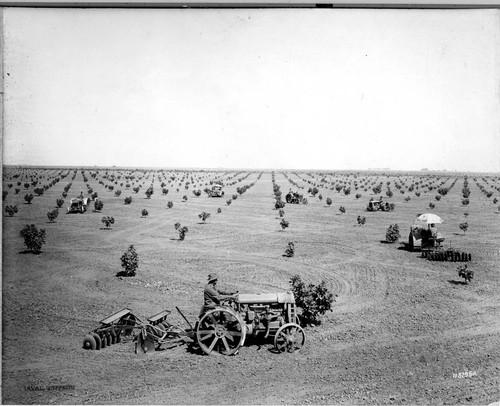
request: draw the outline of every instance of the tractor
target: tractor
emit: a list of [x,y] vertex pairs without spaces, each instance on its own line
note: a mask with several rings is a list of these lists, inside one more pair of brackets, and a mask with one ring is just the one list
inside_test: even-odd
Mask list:
[[70,200],[70,204],[67,208],[67,214],[72,213],[85,213],[87,209],[89,198],[83,198],[79,197],[77,198],[73,198]]
[[214,185],[213,185],[211,190],[208,190],[208,193],[209,197],[222,197],[224,196],[224,192],[222,189],[222,185],[218,184]]
[[293,292],[285,292],[283,293],[251,294],[238,294],[231,298],[225,299],[220,306],[210,310],[202,315],[195,327],[196,341],[204,353],[209,354],[214,351],[224,355],[234,355],[244,343],[247,337],[267,339],[270,335],[274,337],[274,347],[277,352],[292,352],[300,350],[305,342],[305,331],[300,327]]
[[393,210],[395,205],[393,203],[385,202],[381,199],[376,201],[376,200],[371,199],[369,202],[366,210],[369,211],[391,211]]
[[285,197],[286,202],[289,204],[298,204],[302,203],[303,204],[307,204],[307,198],[303,197],[303,195],[298,194],[300,193],[290,191]]

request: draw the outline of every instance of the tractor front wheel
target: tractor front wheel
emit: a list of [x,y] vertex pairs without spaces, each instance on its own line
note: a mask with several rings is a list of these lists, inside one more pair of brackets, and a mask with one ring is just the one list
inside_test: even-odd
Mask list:
[[292,353],[298,351],[304,346],[305,342],[305,335],[304,331],[298,324],[292,323],[288,323],[280,327],[275,336],[274,344],[277,351],[280,352],[288,352]]

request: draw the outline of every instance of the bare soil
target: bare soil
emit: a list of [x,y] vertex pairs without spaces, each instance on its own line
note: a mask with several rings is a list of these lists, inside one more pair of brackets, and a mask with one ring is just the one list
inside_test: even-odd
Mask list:
[[[53,209],[71,175],[59,182],[30,204],[24,204],[24,189],[16,196],[12,188],[3,203],[3,227],[2,402],[6,404],[428,404],[489,404],[500,400],[500,213],[469,178],[472,202],[466,207],[461,205],[462,178],[440,202],[434,201],[434,190],[405,202],[403,194],[397,193],[389,201],[397,203],[394,212],[365,212],[371,190],[356,200],[354,188],[349,196],[321,187],[322,200],[308,195],[309,205],[286,205],[284,211],[290,227],[282,231],[275,206],[270,173],[252,174],[242,182],[225,188],[225,198],[195,197],[190,190],[170,188],[169,195],[162,195],[158,183],[151,198],[125,191],[117,198],[93,177],[88,182],[104,201],[103,213],[67,214],[62,210],[54,223],[49,223],[46,213]],[[306,328],[306,345],[299,354],[275,354],[270,340],[246,345],[233,357],[201,355],[183,346],[142,356],[135,355],[131,339],[95,352],[82,349],[83,336],[100,325],[98,321],[127,306],[144,319],[164,309],[173,310],[170,321],[188,327],[174,309],[177,305],[194,324],[200,308],[208,273],[218,272],[220,288],[248,293],[288,291],[290,277],[298,273],[305,282],[316,284],[325,280],[329,289],[337,295],[333,311],[326,314],[320,326]],[[457,263],[428,261],[415,252],[408,252],[402,244],[384,244],[386,227],[398,222],[404,242],[416,214],[428,212],[431,200],[437,204],[433,212],[445,219],[439,230],[446,236],[445,244],[472,254],[473,281],[465,286],[458,277]],[[30,223],[46,229],[47,240],[39,256],[26,252],[19,230]],[[136,247],[140,261],[136,278],[116,278],[120,269],[120,258],[131,243]],[[87,188],[78,171],[66,202]],[[321,175],[286,174],[307,190],[310,185],[301,179],[321,180]],[[226,202],[239,186],[255,181],[255,185],[227,206]],[[174,225],[177,221],[189,228],[185,241],[179,241]],[[284,193],[292,186],[279,171],[275,178]],[[19,212],[13,217],[6,217],[5,205],[18,204]],[[108,214],[116,219],[110,230],[104,229],[101,218]],[[288,241],[295,242],[295,257],[283,257]],[[464,220],[463,212],[468,212],[469,230],[464,234],[457,225]],[[204,210],[212,215],[203,225],[197,215]],[[357,215],[366,216],[366,225],[357,226]],[[133,196],[132,204],[124,206],[124,197]],[[144,207],[150,213],[145,219],[140,216]],[[329,208],[325,202],[328,196],[334,201]],[[339,214],[340,204],[346,208],[346,214]],[[175,202],[172,209],[166,208],[168,200]]]

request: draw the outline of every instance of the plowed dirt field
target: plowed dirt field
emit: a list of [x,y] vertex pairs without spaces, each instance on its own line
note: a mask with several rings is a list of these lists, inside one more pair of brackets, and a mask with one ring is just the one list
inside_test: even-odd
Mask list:
[[[54,223],[48,223],[46,213],[54,208],[70,176],[59,182],[30,204],[24,204],[24,189],[18,196],[11,190],[4,201],[3,234],[2,400],[4,404],[427,404],[488,404],[500,401],[500,213],[469,178],[472,202],[466,208],[460,204],[463,178],[437,203],[433,212],[444,218],[439,230],[446,236],[445,245],[472,253],[473,282],[462,285],[457,272],[458,263],[428,261],[418,252],[408,252],[401,243],[384,244],[387,226],[399,223],[403,241],[407,241],[409,228],[418,213],[426,213],[435,193],[427,192],[406,202],[398,192],[389,200],[396,203],[394,212],[370,212],[364,211],[373,191],[363,192],[361,198],[320,187],[323,200],[307,195],[309,174],[286,174],[304,188],[309,205],[286,205],[284,211],[290,227],[282,231],[275,208],[271,172],[253,173],[239,183],[225,188],[225,198],[195,197],[190,190],[170,188],[169,195],[162,195],[158,183],[150,200],[131,191],[115,197],[92,177],[88,182],[104,201],[103,213],[65,214],[63,208]],[[170,321],[185,327],[186,323],[174,309],[177,305],[194,324],[198,314],[208,273],[218,272],[220,288],[247,293],[289,291],[289,279],[297,273],[307,283],[327,282],[327,288],[337,295],[332,311],[326,314],[320,326],[306,328],[306,345],[300,353],[274,354],[271,340],[244,346],[236,356],[201,355],[184,346],[141,356],[136,355],[131,338],[98,351],[83,350],[83,337],[109,315],[127,306],[144,319],[164,309],[173,310]],[[38,256],[26,251],[19,233],[24,225],[32,223],[47,230],[46,243]],[[140,256],[137,277],[120,279],[114,275],[121,270],[120,257],[132,243]],[[82,174],[78,171],[66,200],[86,190]],[[228,206],[226,202],[238,187],[252,182],[256,183]],[[276,172],[276,182],[284,193],[294,187],[281,172]],[[189,228],[185,241],[179,241],[174,225],[177,221]],[[295,242],[295,257],[289,258],[283,256],[288,241]],[[5,205],[18,204],[19,211],[13,218],[5,215]],[[100,220],[105,214],[116,218],[110,230],[105,229]],[[457,228],[467,211],[468,230],[465,234]],[[204,210],[212,215],[203,225],[197,215]],[[357,215],[366,216],[366,225],[357,225]],[[124,205],[124,197],[132,195],[132,204]],[[147,218],[140,217],[143,208],[149,211]],[[330,207],[324,202],[328,196],[334,201]],[[338,209],[341,204],[347,209],[344,215]],[[167,209],[169,199],[175,207]]]

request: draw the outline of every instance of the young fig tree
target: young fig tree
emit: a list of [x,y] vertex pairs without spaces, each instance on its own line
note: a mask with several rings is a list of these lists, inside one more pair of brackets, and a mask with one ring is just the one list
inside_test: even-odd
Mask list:
[[5,210],[9,217],[13,217],[18,211],[18,209],[16,205],[10,205],[6,206]]
[[130,277],[134,277],[138,268],[139,262],[138,255],[133,245],[130,245],[128,249],[121,257],[121,264],[123,271],[118,272],[116,276]]
[[110,229],[111,224],[114,224],[115,221],[113,217],[109,216],[104,216],[101,221],[105,226],[108,229]]
[[203,212],[198,215],[198,216],[202,221],[204,224],[209,217],[210,217],[210,213]]
[[33,253],[37,254],[41,252],[41,248],[45,242],[46,234],[45,229],[38,230],[34,224],[26,225],[20,232],[21,237],[24,239],[24,243],[29,251],[33,252]]
[[57,208],[53,210],[48,212],[47,215],[48,218],[51,223],[55,221],[55,219],[58,217],[59,211]]

